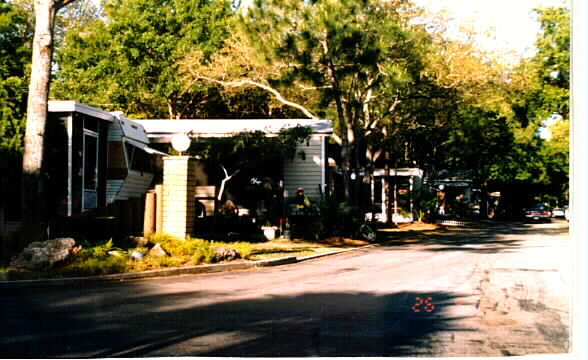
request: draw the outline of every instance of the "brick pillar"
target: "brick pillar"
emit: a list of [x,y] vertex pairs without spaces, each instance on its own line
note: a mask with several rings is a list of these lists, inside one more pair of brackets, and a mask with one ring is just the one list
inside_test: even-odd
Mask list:
[[195,215],[195,195],[196,179],[195,177],[196,159],[189,156],[171,156],[163,158],[164,164],[163,193],[163,222],[162,227],[163,232],[174,235],[183,239],[192,232]]

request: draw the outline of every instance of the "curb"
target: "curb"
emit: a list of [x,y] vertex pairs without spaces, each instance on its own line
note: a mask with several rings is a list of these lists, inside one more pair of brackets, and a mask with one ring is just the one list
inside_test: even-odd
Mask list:
[[465,226],[465,222],[464,221],[452,220],[443,220],[439,221],[436,221],[435,224],[446,226]]
[[301,262],[303,261],[310,260],[326,256],[333,255],[334,255],[347,252],[376,246],[376,244],[372,244],[368,245],[365,245],[360,247],[335,251],[316,254],[297,258],[297,262]]
[[74,285],[86,283],[101,283],[119,281],[145,279],[159,277],[220,272],[249,269],[257,267],[264,267],[277,266],[291,264],[326,256],[339,254],[345,252],[362,249],[368,247],[375,246],[375,244],[371,244],[360,247],[312,255],[298,258],[293,256],[283,257],[275,259],[261,260],[252,262],[231,264],[215,264],[173,268],[161,270],[150,270],[142,272],[102,275],[97,276],[79,277],[52,279],[0,281],[0,289],[8,289],[34,287]]

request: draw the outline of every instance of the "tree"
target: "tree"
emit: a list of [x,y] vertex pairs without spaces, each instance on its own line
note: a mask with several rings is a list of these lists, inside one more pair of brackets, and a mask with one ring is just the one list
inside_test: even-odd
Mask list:
[[569,201],[569,151],[570,147],[569,138],[569,127],[570,121],[566,119],[560,119],[550,126],[551,137],[547,139],[542,150],[542,154],[547,164],[547,175],[550,180],[548,186],[549,192],[560,205]]
[[367,117],[371,103],[384,94],[380,91],[387,80],[401,82],[407,78],[406,69],[411,46],[409,32],[401,13],[409,8],[409,3],[405,1],[350,0],[334,1],[328,0],[304,2],[293,0],[272,0],[268,1],[255,1],[241,18],[242,35],[252,47],[242,46],[241,42],[226,51],[227,57],[218,56],[210,64],[209,69],[222,69],[215,73],[206,71],[198,56],[184,63],[189,78],[214,82],[227,87],[255,86],[270,92],[279,101],[294,108],[309,118],[324,117],[333,118],[337,138],[341,146],[341,168],[343,173],[345,200],[351,200],[350,173],[360,164],[359,142],[367,129],[373,128],[380,119]]
[[198,105],[207,101],[215,95],[206,87],[195,87],[189,83],[183,83],[179,78],[177,61],[183,57],[188,50],[199,49],[207,60],[221,46],[229,31],[229,24],[233,13],[230,0],[197,0],[193,1],[171,0],[111,0],[105,3],[104,17],[84,26],[80,26],[79,31],[67,33],[63,48],[57,52],[59,69],[53,97],[69,98],[111,110],[121,110],[131,116],[146,117],[167,117],[171,119],[193,116]]
[[[559,202],[564,202],[568,195],[569,181],[569,115],[570,43],[570,18],[569,9],[561,7],[536,9],[542,30],[536,42],[537,52],[534,56],[521,63],[513,72],[511,76],[512,80],[508,98],[513,109],[514,116],[520,127],[516,132],[518,167],[515,179],[538,185],[536,195],[540,197],[548,197]],[[551,127],[553,136],[547,140],[540,138],[540,131],[550,119],[558,119]]]
[[542,35],[536,42],[538,50],[537,54],[532,61],[537,67],[536,77],[539,85],[535,95],[540,105],[535,111],[535,116],[540,119],[551,118],[559,119],[550,128],[552,136],[545,142],[541,154],[544,156],[547,176],[546,191],[560,204],[568,199],[569,179],[569,124],[570,72],[570,16],[569,9],[561,7],[559,8],[551,8],[537,9],[542,29]]
[[23,211],[23,219],[25,223],[37,222],[46,216],[45,201],[45,184],[43,168],[44,137],[46,126],[53,48],[55,18],[58,10],[66,6],[76,0],[35,0],[34,4],[35,24],[32,53],[31,75],[28,94],[27,109],[27,118],[24,142],[22,197]]
[[13,157],[22,152],[23,148],[23,139],[25,124],[24,120],[26,108],[26,86],[28,78],[28,68],[30,64],[32,31],[32,25],[28,20],[27,15],[21,7],[8,3],[4,0],[0,0],[0,158]]
[[542,34],[538,39],[536,43],[538,51],[532,61],[537,67],[537,76],[540,86],[540,97],[542,105],[539,109],[546,118],[556,113],[567,119],[569,115],[570,59],[570,18],[569,9],[562,7],[558,8],[550,8],[536,9],[541,23]]
[[[24,134],[28,75],[30,63],[33,27],[25,10],[19,5],[0,0],[0,213],[6,207],[6,216],[18,218],[20,209],[18,205],[19,195],[10,184],[18,184],[21,176],[20,168],[22,163],[23,140]],[[3,204],[9,204],[14,206],[7,207]]]

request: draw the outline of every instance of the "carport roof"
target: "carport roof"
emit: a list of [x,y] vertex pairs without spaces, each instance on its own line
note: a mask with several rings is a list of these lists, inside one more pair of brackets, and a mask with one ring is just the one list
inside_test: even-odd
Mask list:
[[182,119],[178,120],[146,119],[144,120],[133,120],[144,127],[150,139],[155,142],[165,141],[176,134],[184,134],[189,133],[195,137],[224,137],[243,132],[258,131],[262,131],[269,135],[273,135],[278,134],[281,130],[295,127],[296,126],[307,126],[311,128],[314,134],[332,135],[333,131],[332,122],[328,120],[298,119]]

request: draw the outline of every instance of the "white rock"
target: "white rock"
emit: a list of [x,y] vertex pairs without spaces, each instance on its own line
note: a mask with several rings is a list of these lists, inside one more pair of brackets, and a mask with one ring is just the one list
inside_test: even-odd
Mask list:
[[157,244],[152,248],[150,250],[148,255],[161,257],[169,256],[168,252],[159,244]]
[[23,267],[30,270],[39,270],[52,267],[56,263],[64,260],[71,254],[71,250],[75,245],[75,240],[71,238],[59,238],[42,242],[34,242],[30,244],[17,256],[11,261],[11,266],[19,267]]

